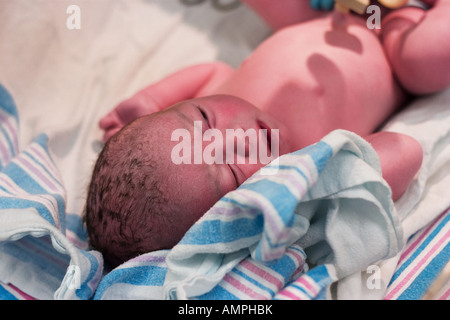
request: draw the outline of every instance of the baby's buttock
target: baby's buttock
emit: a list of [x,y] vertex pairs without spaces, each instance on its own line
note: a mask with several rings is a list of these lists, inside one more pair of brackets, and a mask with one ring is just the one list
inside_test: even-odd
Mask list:
[[315,139],[336,128],[342,128],[364,134],[372,132],[394,109],[398,103],[399,90],[394,80],[390,66],[377,35],[366,27],[365,21],[358,17],[345,16],[334,13],[326,18],[314,20],[284,29],[265,41],[244,63],[230,80],[220,89],[223,93],[234,94],[248,100],[260,108],[286,122],[296,123],[300,135],[306,132]]

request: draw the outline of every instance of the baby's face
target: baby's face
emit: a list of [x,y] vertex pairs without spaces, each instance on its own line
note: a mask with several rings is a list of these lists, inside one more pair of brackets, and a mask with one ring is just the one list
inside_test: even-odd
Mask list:
[[[235,189],[259,169],[268,163],[257,156],[255,164],[250,162],[251,139],[233,139],[227,141],[227,134],[234,133],[239,129],[261,135],[262,139],[257,141],[258,147],[265,151],[265,155],[270,155],[272,150],[276,156],[294,151],[291,146],[289,135],[285,126],[247,102],[240,99],[228,96],[214,96],[189,100],[178,104],[153,115],[149,126],[143,128],[143,132],[148,138],[152,147],[152,157],[158,159],[158,163],[163,164],[161,170],[165,178],[163,189],[169,199],[175,201],[184,209],[185,213],[177,222],[183,230],[179,231],[184,233],[193,224],[216,202],[227,193]],[[215,133],[214,138],[207,139],[209,129],[214,129]],[[268,139],[261,129],[266,129],[268,134],[273,139]],[[239,143],[244,143],[244,147],[239,151]],[[235,148],[228,147],[233,140]],[[279,140],[274,135],[278,129]],[[221,147],[223,152],[218,152]],[[215,152],[210,151],[215,148]]]

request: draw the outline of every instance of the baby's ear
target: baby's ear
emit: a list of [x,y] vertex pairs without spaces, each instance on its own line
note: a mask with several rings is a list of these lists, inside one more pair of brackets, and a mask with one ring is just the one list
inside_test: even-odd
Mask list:
[[423,151],[421,145],[413,138],[409,136],[397,133],[389,132],[378,132],[367,137],[366,140],[373,146],[379,157],[381,165],[383,177],[392,189],[392,197],[394,201],[399,199],[405,192],[422,165],[423,155]]

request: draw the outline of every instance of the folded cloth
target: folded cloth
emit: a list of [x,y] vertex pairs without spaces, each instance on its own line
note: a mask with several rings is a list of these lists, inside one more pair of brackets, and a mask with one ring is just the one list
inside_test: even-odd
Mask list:
[[[238,272],[244,264],[248,264],[266,274],[266,278],[274,277],[281,280],[278,290],[295,280],[305,283],[304,272],[310,269],[320,278],[325,274],[326,289],[330,281],[336,281],[364,268],[379,260],[388,258],[398,253],[403,244],[402,232],[391,197],[391,190],[381,176],[380,164],[376,152],[364,139],[348,131],[338,130],[331,133],[318,143],[291,154],[282,156],[254,175],[239,188],[225,196],[202,217],[186,234],[179,244],[173,248],[166,258],[167,270],[164,286],[165,298],[177,299],[230,297],[225,294],[226,288],[234,285],[229,274]],[[298,262],[293,268],[282,268],[280,261],[287,257]],[[293,252],[297,252],[297,259],[292,259]],[[273,297],[278,291],[272,290]]]
[[47,148],[48,137],[42,133],[23,150],[19,151],[18,140],[19,126],[18,115],[13,100],[4,87],[0,86],[0,283],[14,286],[30,297],[41,299],[87,299],[92,297],[102,274],[103,266],[102,256],[97,252],[83,250],[70,241],[66,234],[65,190],[57,169]]

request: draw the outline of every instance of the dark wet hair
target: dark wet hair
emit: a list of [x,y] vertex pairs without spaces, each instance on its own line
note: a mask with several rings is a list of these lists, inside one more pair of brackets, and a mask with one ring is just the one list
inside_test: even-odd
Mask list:
[[101,252],[108,263],[112,266],[116,266],[138,255],[156,250],[168,248],[174,245],[167,237],[174,216],[175,208],[164,195],[160,181],[165,178],[159,173],[157,162],[152,159],[148,148],[151,148],[144,134],[140,131],[139,126],[129,125],[123,129],[108,141],[101,152],[95,164],[88,189],[84,215],[84,219],[89,236],[89,243],[92,248]]

